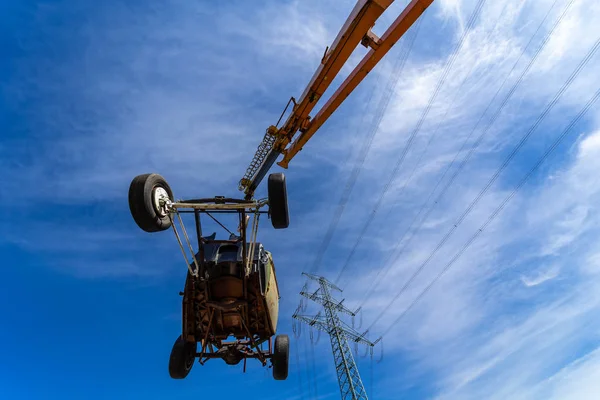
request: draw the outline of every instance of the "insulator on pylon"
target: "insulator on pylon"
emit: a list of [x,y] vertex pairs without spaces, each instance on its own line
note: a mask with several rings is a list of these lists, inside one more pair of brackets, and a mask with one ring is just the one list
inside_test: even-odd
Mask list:
[[[361,338],[367,341],[368,343],[368,334],[367,336],[368,331],[361,335]],[[361,356],[361,358],[366,358],[366,357],[368,353],[368,347],[370,347],[370,345],[367,345],[366,349],[365,347],[365,351],[364,355]]]
[[362,358],[366,358],[369,352],[369,349],[372,349],[372,346],[368,346],[365,348],[365,352],[363,356],[362,357]]
[[359,325],[357,328],[357,329],[361,329],[363,322],[363,315],[361,307],[359,310],[360,310],[360,314]]
[[380,359],[376,362],[379,364],[383,359],[384,351],[383,346],[383,342],[382,338],[380,338],[381,346],[381,352]]

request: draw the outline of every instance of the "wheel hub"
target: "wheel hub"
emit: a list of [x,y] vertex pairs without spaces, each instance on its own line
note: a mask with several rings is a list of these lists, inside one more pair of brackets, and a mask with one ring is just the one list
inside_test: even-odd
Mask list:
[[159,216],[163,217],[168,214],[164,201],[161,205],[161,201],[169,200],[169,194],[163,187],[159,186],[154,189],[153,194],[153,204],[156,211]]

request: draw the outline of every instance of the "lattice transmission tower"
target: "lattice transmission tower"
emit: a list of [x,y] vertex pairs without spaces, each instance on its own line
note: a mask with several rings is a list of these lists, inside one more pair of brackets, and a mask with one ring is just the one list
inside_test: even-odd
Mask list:
[[366,332],[361,334],[345,323],[338,317],[338,311],[354,317],[356,313],[342,305],[344,300],[338,301],[331,296],[331,289],[342,292],[342,290],[330,282],[326,278],[306,273],[302,274],[319,283],[319,287],[314,293],[310,293],[303,289],[299,294],[323,306],[325,315],[321,316],[321,311],[315,316],[309,316],[299,315],[300,306],[292,316],[298,320],[325,332],[329,335],[333,353],[336,371],[342,399],[361,400],[368,400],[367,394],[363,384],[348,341],[369,346],[373,348],[381,339],[372,342],[365,338]]

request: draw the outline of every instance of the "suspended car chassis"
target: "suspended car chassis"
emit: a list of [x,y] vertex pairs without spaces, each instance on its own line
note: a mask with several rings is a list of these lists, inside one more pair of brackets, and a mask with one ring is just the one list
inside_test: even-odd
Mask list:
[[[286,228],[289,224],[285,178],[282,174],[270,174],[268,186],[269,198],[260,200],[247,200],[219,197],[175,201],[171,189],[164,179],[159,174],[146,174],[134,178],[129,189],[129,205],[133,218],[140,228],[148,232],[156,232],[172,228],[187,265],[187,275],[182,295],[182,332],[173,345],[169,363],[169,375],[175,379],[183,379],[188,375],[196,359],[203,365],[210,359],[220,358],[230,365],[235,365],[243,360],[245,373],[247,359],[257,359],[263,366],[267,366],[270,359],[275,380],[285,380],[288,374],[289,335],[277,335],[274,340],[278,321],[279,293],[272,255],[256,240],[260,216],[268,213],[276,230]],[[228,240],[216,240],[216,233],[203,237],[201,215],[207,215],[230,234]],[[194,251],[193,246],[182,219],[182,214],[194,214],[198,252]],[[216,218],[222,214],[238,214],[238,236]],[[250,238],[246,236],[250,227]]]

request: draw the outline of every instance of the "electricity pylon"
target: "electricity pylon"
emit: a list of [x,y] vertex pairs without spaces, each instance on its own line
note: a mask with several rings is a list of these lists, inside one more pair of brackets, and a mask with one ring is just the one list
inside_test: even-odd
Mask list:
[[341,320],[338,315],[339,311],[354,317],[357,314],[342,305],[344,300],[338,301],[331,296],[330,288],[342,292],[342,290],[330,282],[326,278],[306,273],[302,274],[318,282],[320,286],[314,293],[308,293],[303,289],[299,294],[323,306],[325,313],[325,317],[321,316],[321,311],[315,316],[308,316],[298,315],[299,309],[294,313],[293,318],[315,327],[329,334],[334,357],[335,366],[342,399],[361,400],[368,400],[367,394],[363,384],[356,364],[347,340],[373,347],[379,340],[372,342],[365,338],[366,333],[360,334]]

